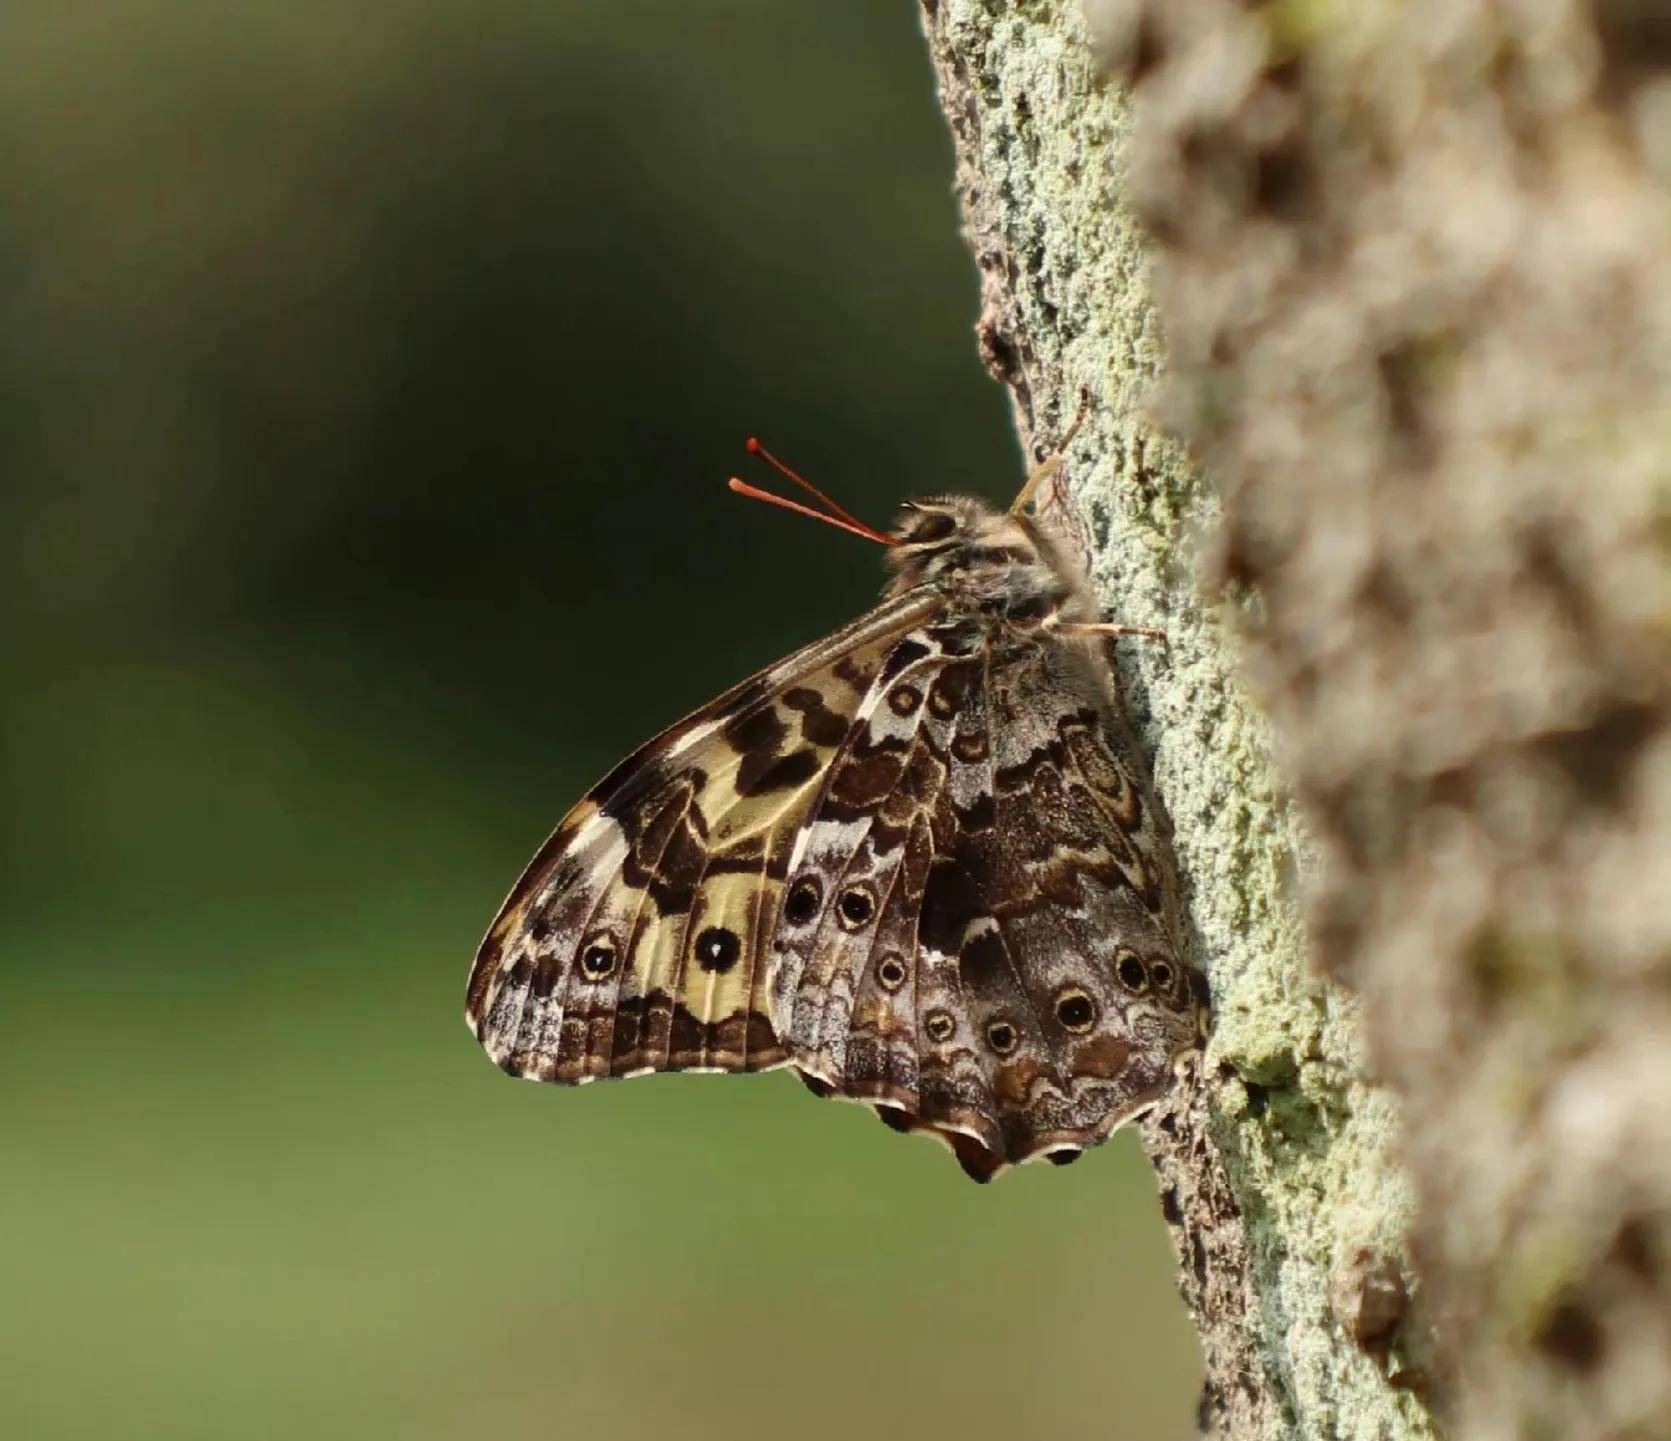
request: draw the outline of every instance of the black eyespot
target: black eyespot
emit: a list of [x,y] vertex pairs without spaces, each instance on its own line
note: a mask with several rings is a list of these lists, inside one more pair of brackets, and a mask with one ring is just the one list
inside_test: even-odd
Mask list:
[[1055,1008],[1056,1017],[1061,1025],[1070,1032],[1081,1033],[1088,1031],[1094,1022],[1096,1014],[1095,1006],[1088,993],[1076,988],[1071,988],[1062,992],[1057,998]]
[[698,934],[695,945],[695,953],[698,964],[703,971],[723,975],[734,966],[741,952],[740,938],[728,928],[711,927]]
[[896,992],[903,984],[906,978],[906,969],[902,961],[898,956],[890,954],[881,959],[877,967],[877,979],[885,991]]
[[1148,982],[1147,968],[1141,958],[1125,947],[1116,952],[1116,969],[1120,980],[1127,988],[1135,992],[1143,990]]
[[868,923],[875,911],[875,894],[867,887],[855,886],[843,892],[838,903],[840,918],[845,929],[856,930]]
[[1156,988],[1163,991],[1169,990],[1173,979],[1173,970],[1169,963],[1163,960],[1156,960],[1150,968],[1150,974]]
[[922,695],[918,689],[906,683],[900,683],[892,688],[888,694],[889,705],[895,714],[903,717],[911,715],[921,703]]
[[1053,1165],[1064,1166],[1079,1160],[1084,1153],[1080,1150],[1063,1148],[1047,1152],[1047,1158]]
[[968,685],[964,672],[956,669],[944,670],[930,687],[928,703],[931,713],[942,719],[949,718],[958,713],[967,699]]
[[820,909],[822,894],[820,883],[812,877],[801,877],[792,887],[786,899],[783,913],[786,920],[795,925],[804,925],[816,917]]
[[986,1031],[987,1042],[995,1052],[1001,1055],[1008,1055],[1016,1049],[1019,1039],[1015,1027],[1007,1021],[995,1020],[988,1024]]
[[587,940],[582,947],[579,964],[582,974],[587,980],[596,981],[604,979],[613,973],[617,964],[618,952],[612,939],[605,934]]
[[951,1014],[943,1010],[929,1011],[924,1020],[924,1030],[931,1040],[941,1044],[950,1039],[955,1032],[956,1024]]
[[952,753],[958,760],[968,764],[976,763],[986,758],[989,749],[986,735],[984,731],[961,733],[954,736],[951,745]]

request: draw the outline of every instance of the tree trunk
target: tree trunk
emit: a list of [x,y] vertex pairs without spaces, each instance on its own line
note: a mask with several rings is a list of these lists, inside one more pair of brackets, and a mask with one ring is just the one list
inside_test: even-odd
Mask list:
[[925,27],[957,153],[957,186],[982,279],[981,354],[1010,392],[1029,453],[1047,453],[1091,395],[1054,501],[1081,537],[1110,617],[1167,631],[1167,647],[1122,644],[1122,679],[1175,825],[1194,938],[1212,980],[1215,1026],[1194,1094],[1146,1131],[1208,1362],[1202,1430],[1227,1437],[1418,1437],[1444,1427],[1467,1437],[1643,1437],[1671,1435],[1671,1105],[1671,239],[1671,27],[1651,0],[1362,0],[1357,4],[1134,0],[1060,4],[923,0]]

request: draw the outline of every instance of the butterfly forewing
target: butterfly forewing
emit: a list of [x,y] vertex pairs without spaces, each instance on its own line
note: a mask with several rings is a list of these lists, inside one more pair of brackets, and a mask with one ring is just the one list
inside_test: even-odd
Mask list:
[[765,951],[791,849],[826,768],[896,638],[937,607],[934,595],[907,595],[749,680],[653,740],[611,773],[565,818],[515,886],[481,947],[471,978],[466,1015],[493,1059],[512,1074],[567,1082],[667,1069],[763,1069],[785,1058],[766,1013]]

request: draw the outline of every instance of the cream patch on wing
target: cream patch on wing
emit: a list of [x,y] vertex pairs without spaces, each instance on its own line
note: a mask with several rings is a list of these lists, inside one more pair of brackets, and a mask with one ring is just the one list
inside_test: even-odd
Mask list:
[[702,1022],[712,1022],[748,1008],[751,972],[749,952],[754,943],[756,909],[761,894],[758,876],[744,871],[710,875],[702,887],[686,938],[684,1002],[689,1010]]

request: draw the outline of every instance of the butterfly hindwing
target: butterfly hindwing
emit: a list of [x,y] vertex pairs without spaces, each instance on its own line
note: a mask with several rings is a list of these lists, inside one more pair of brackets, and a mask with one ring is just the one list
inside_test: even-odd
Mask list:
[[1197,1013],[1183,956],[1177,889],[1161,813],[1137,763],[1135,746],[1106,676],[1080,644],[1047,642],[994,662],[987,685],[993,718],[992,772],[996,811],[994,853],[1003,867],[1001,931],[1029,991],[1032,1024],[1049,1044],[1054,1079],[1035,1088],[1022,1114],[1005,1122],[1010,1149],[1055,1152],[1094,1143],[1156,1099],[1170,1082],[1173,1058],[1196,1040]]
[[466,1015],[495,1061],[516,1075],[567,1082],[670,1069],[756,1070],[782,1063],[785,1055],[767,1015],[765,953],[791,848],[829,763],[896,638],[935,609],[933,597],[907,595],[758,675],[665,732],[616,768],[564,819],[512,892],[482,945],[471,977]]
[[[929,1130],[945,1140],[977,1179],[1041,1153],[1068,1159],[1154,1099],[1167,1082],[1172,1057],[1193,1038],[1193,1011],[1179,954],[1176,894],[1153,802],[1122,746],[1125,730],[1111,694],[1081,644],[1038,639],[994,650],[969,627],[941,623],[902,637],[877,675],[796,846],[774,956],[773,1015],[794,1063],[821,1091],[871,1103],[896,1128]],[[1143,963],[1143,981],[1133,987],[1132,956]]]

